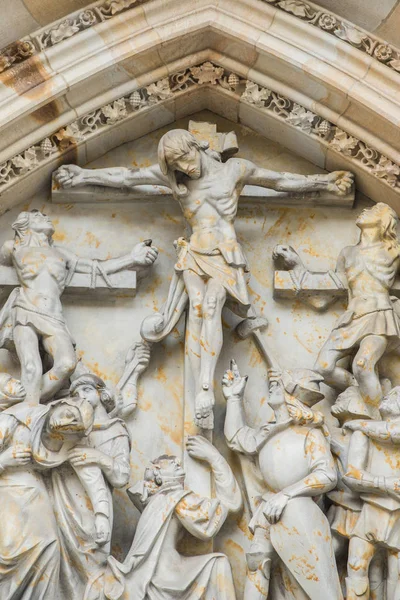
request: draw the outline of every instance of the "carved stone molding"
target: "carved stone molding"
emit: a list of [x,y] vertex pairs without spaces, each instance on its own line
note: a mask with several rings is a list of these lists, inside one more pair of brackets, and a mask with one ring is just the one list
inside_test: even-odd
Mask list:
[[[71,37],[102,22],[149,0],[101,0],[91,4],[84,10],[78,11],[61,20],[5,47],[0,52],[0,73],[40,52],[44,49],[54,46]],[[324,9],[315,4],[298,0],[260,0],[292,15],[325,32],[333,35],[370,56],[375,60],[395,71],[400,72],[400,50],[391,44],[331,12]]]
[[14,65],[20,63],[47,48],[54,46],[87,29],[95,25],[113,17],[147,0],[101,0],[91,4],[84,10],[78,11],[70,14],[68,18],[59,20],[50,26],[37,31],[34,33],[3,48],[0,53],[0,73],[5,71]]
[[206,62],[173,74],[168,78],[164,78],[132,92],[108,104],[86,114],[0,165],[0,191],[47,162],[51,162],[56,154],[59,157],[101,132],[133,118],[140,113],[199,86],[219,87],[244,102],[270,114],[274,118],[285,122],[310,137],[318,139],[332,150],[347,157],[400,194],[400,166],[361,140],[347,133],[327,120],[290,99],[276,92],[259,85],[253,81],[243,79],[237,74],[207,60]]
[[367,54],[384,65],[400,73],[400,50],[391,44],[389,44],[382,39],[368,32],[348,21],[343,19],[334,13],[320,7],[316,4],[299,0],[262,0],[273,5],[282,10],[318,28],[323,31],[335,36],[350,45]]
[[[36,54],[0,74],[0,163],[2,167],[2,211],[22,201],[50,180],[50,172],[59,165],[61,147],[70,151],[69,161],[88,162],[97,158],[96,151],[87,141],[99,134],[106,147],[136,138],[139,124],[142,136],[204,107],[234,122],[238,121],[295,152],[301,147],[302,156],[324,169],[354,169],[359,190],[377,202],[384,193],[389,204],[398,207],[397,166],[400,162],[400,142],[396,129],[399,119],[397,73],[333,35],[328,34],[268,2],[257,0],[220,0],[217,5],[212,0],[188,0],[184,7],[177,1],[147,0],[124,8],[123,17],[117,14],[60,41],[46,34],[49,45]],[[131,94],[193,67],[199,67],[207,61],[221,66],[244,82],[250,81],[301,107],[291,106],[288,115],[277,115],[269,99],[262,107],[240,97],[244,90],[199,81],[186,90],[139,107],[140,118],[135,123],[135,131],[128,130],[133,114],[129,101],[126,107],[126,136],[121,134],[121,110]],[[334,126],[332,140],[316,133],[317,119],[311,116],[316,115],[326,122],[321,128]],[[84,120],[93,113],[96,121],[95,132],[81,133],[88,125]],[[187,92],[196,99],[196,109],[183,95]],[[20,45],[14,53],[29,53],[29,48]],[[59,132],[63,139],[59,141],[54,135]],[[108,115],[98,112],[103,106]],[[248,14],[254,17],[250,25]]]

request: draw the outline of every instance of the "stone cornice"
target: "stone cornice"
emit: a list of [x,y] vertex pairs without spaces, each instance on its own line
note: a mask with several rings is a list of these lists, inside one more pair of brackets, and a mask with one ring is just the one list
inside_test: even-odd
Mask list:
[[[0,73],[48,48],[52,47],[106,20],[111,19],[118,15],[151,0],[100,0],[90,4],[83,10],[77,11],[5,47],[0,50]],[[325,32],[335,36],[355,48],[369,55],[375,60],[399,73],[400,71],[400,49],[332,12],[320,7],[316,4],[299,0],[258,0],[269,4]]]
[[344,19],[336,14],[321,7],[311,2],[304,2],[301,0],[262,0],[291,15],[340,39],[355,48],[369,55],[375,60],[399,73],[400,73],[400,49],[369,32]]
[[[87,162],[94,159],[93,152],[85,152],[92,134],[60,151],[61,141],[53,136],[93,114],[120,101],[160,81],[210,61],[231,73],[300,107],[310,119],[315,116],[310,133],[293,122],[301,116],[293,109],[285,119],[274,110],[252,104],[232,90],[208,83],[197,84],[187,91],[191,95],[184,108],[179,99],[185,92],[174,93],[169,99],[144,107],[137,114],[153,111],[155,116],[153,130],[201,108],[207,108],[233,121],[240,119],[242,123],[279,142],[325,169],[348,168],[368,176],[357,181],[358,188],[375,200],[382,199],[383,192],[391,205],[400,205],[397,171],[400,160],[398,73],[329,32],[309,24],[265,0],[206,0],[188,0],[184,4],[179,0],[144,0],[133,4],[117,2],[125,10],[44,49],[38,54],[0,74],[0,155],[3,209],[11,203],[27,197],[28,189],[19,195],[20,183],[25,180],[36,181],[39,175],[65,161]],[[119,124],[102,123],[107,116],[102,112],[98,124],[103,125],[92,135],[102,137],[105,153],[112,145],[108,132],[117,132]],[[331,140],[316,134],[317,118],[330,125]],[[220,106],[215,99],[217,91],[225,96]],[[121,142],[138,137],[136,129]],[[13,199],[6,199],[5,190],[15,191]],[[50,152],[49,142],[55,147],[55,152]],[[37,166],[30,168],[30,161]]]
[[83,10],[75,11],[64,18],[60,19],[45,27],[5,47],[0,50],[0,73],[5,71],[13,66],[22,62],[46,49],[54,46],[102,22],[112,18],[148,0],[99,0],[90,4]]

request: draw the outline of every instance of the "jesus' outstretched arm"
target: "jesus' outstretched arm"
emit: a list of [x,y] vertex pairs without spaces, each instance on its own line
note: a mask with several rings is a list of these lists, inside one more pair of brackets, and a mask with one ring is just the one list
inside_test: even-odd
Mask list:
[[350,192],[354,182],[354,177],[352,173],[345,171],[336,171],[326,174],[304,175],[285,172],[277,172],[262,168],[249,161],[240,159],[232,159],[238,161],[242,167],[244,172],[244,183],[246,184],[264,187],[284,192],[298,192],[329,191],[339,195],[345,195]]
[[64,165],[57,170],[55,176],[56,181],[64,188],[69,188],[87,185],[95,185],[118,188],[129,188],[141,185],[161,185],[169,187],[168,178],[161,171],[160,167],[156,164],[149,167],[141,168],[135,168],[117,167],[98,169],[85,169],[73,164],[71,165]]

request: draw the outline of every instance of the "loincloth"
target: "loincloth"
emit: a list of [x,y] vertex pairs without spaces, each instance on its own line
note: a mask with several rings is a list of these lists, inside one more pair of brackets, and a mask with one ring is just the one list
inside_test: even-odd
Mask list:
[[350,311],[344,314],[330,335],[330,339],[333,349],[338,350],[344,350],[351,349],[355,346],[359,345],[363,338],[370,335],[384,336],[392,339],[390,340],[393,344],[400,343],[400,320],[393,308],[381,309],[360,316],[356,316]]
[[175,272],[192,271],[204,279],[214,279],[223,286],[231,300],[238,305],[234,312],[246,316],[250,306],[250,302],[247,285],[249,277],[247,263],[239,244],[232,245],[220,244],[218,248],[203,253],[198,250],[193,249],[189,243],[182,239],[177,242],[179,250],[177,263],[175,265]]
[[12,304],[10,315],[13,328],[19,325],[32,327],[38,335],[47,337],[52,336],[62,337],[67,336],[74,345],[74,342],[62,314],[53,315],[45,311],[39,309],[28,299],[21,289]]

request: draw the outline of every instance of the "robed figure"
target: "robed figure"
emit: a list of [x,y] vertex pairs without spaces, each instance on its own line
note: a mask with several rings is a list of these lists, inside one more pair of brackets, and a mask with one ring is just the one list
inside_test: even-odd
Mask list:
[[239,510],[242,503],[240,489],[228,464],[215,448],[204,437],[195,436],[188,438],[187,449],[192,457],[209,463],[214,477],[216,498],[202,497],[184,487],[185,473],[176,457],[162,456],[155,460],[146,471],[144,480],[127,492],[132,500],[142,512],[131,548],[123,563],[109,557],[110,573],[106,575],[105,595],[108,600],[235,600],[235,591],[230,564],[226,556],[220,552],[190,557],[181,555],[177,550],[178,540],[185,531],[203,541],[211,540],[220,530],[230,512]]

